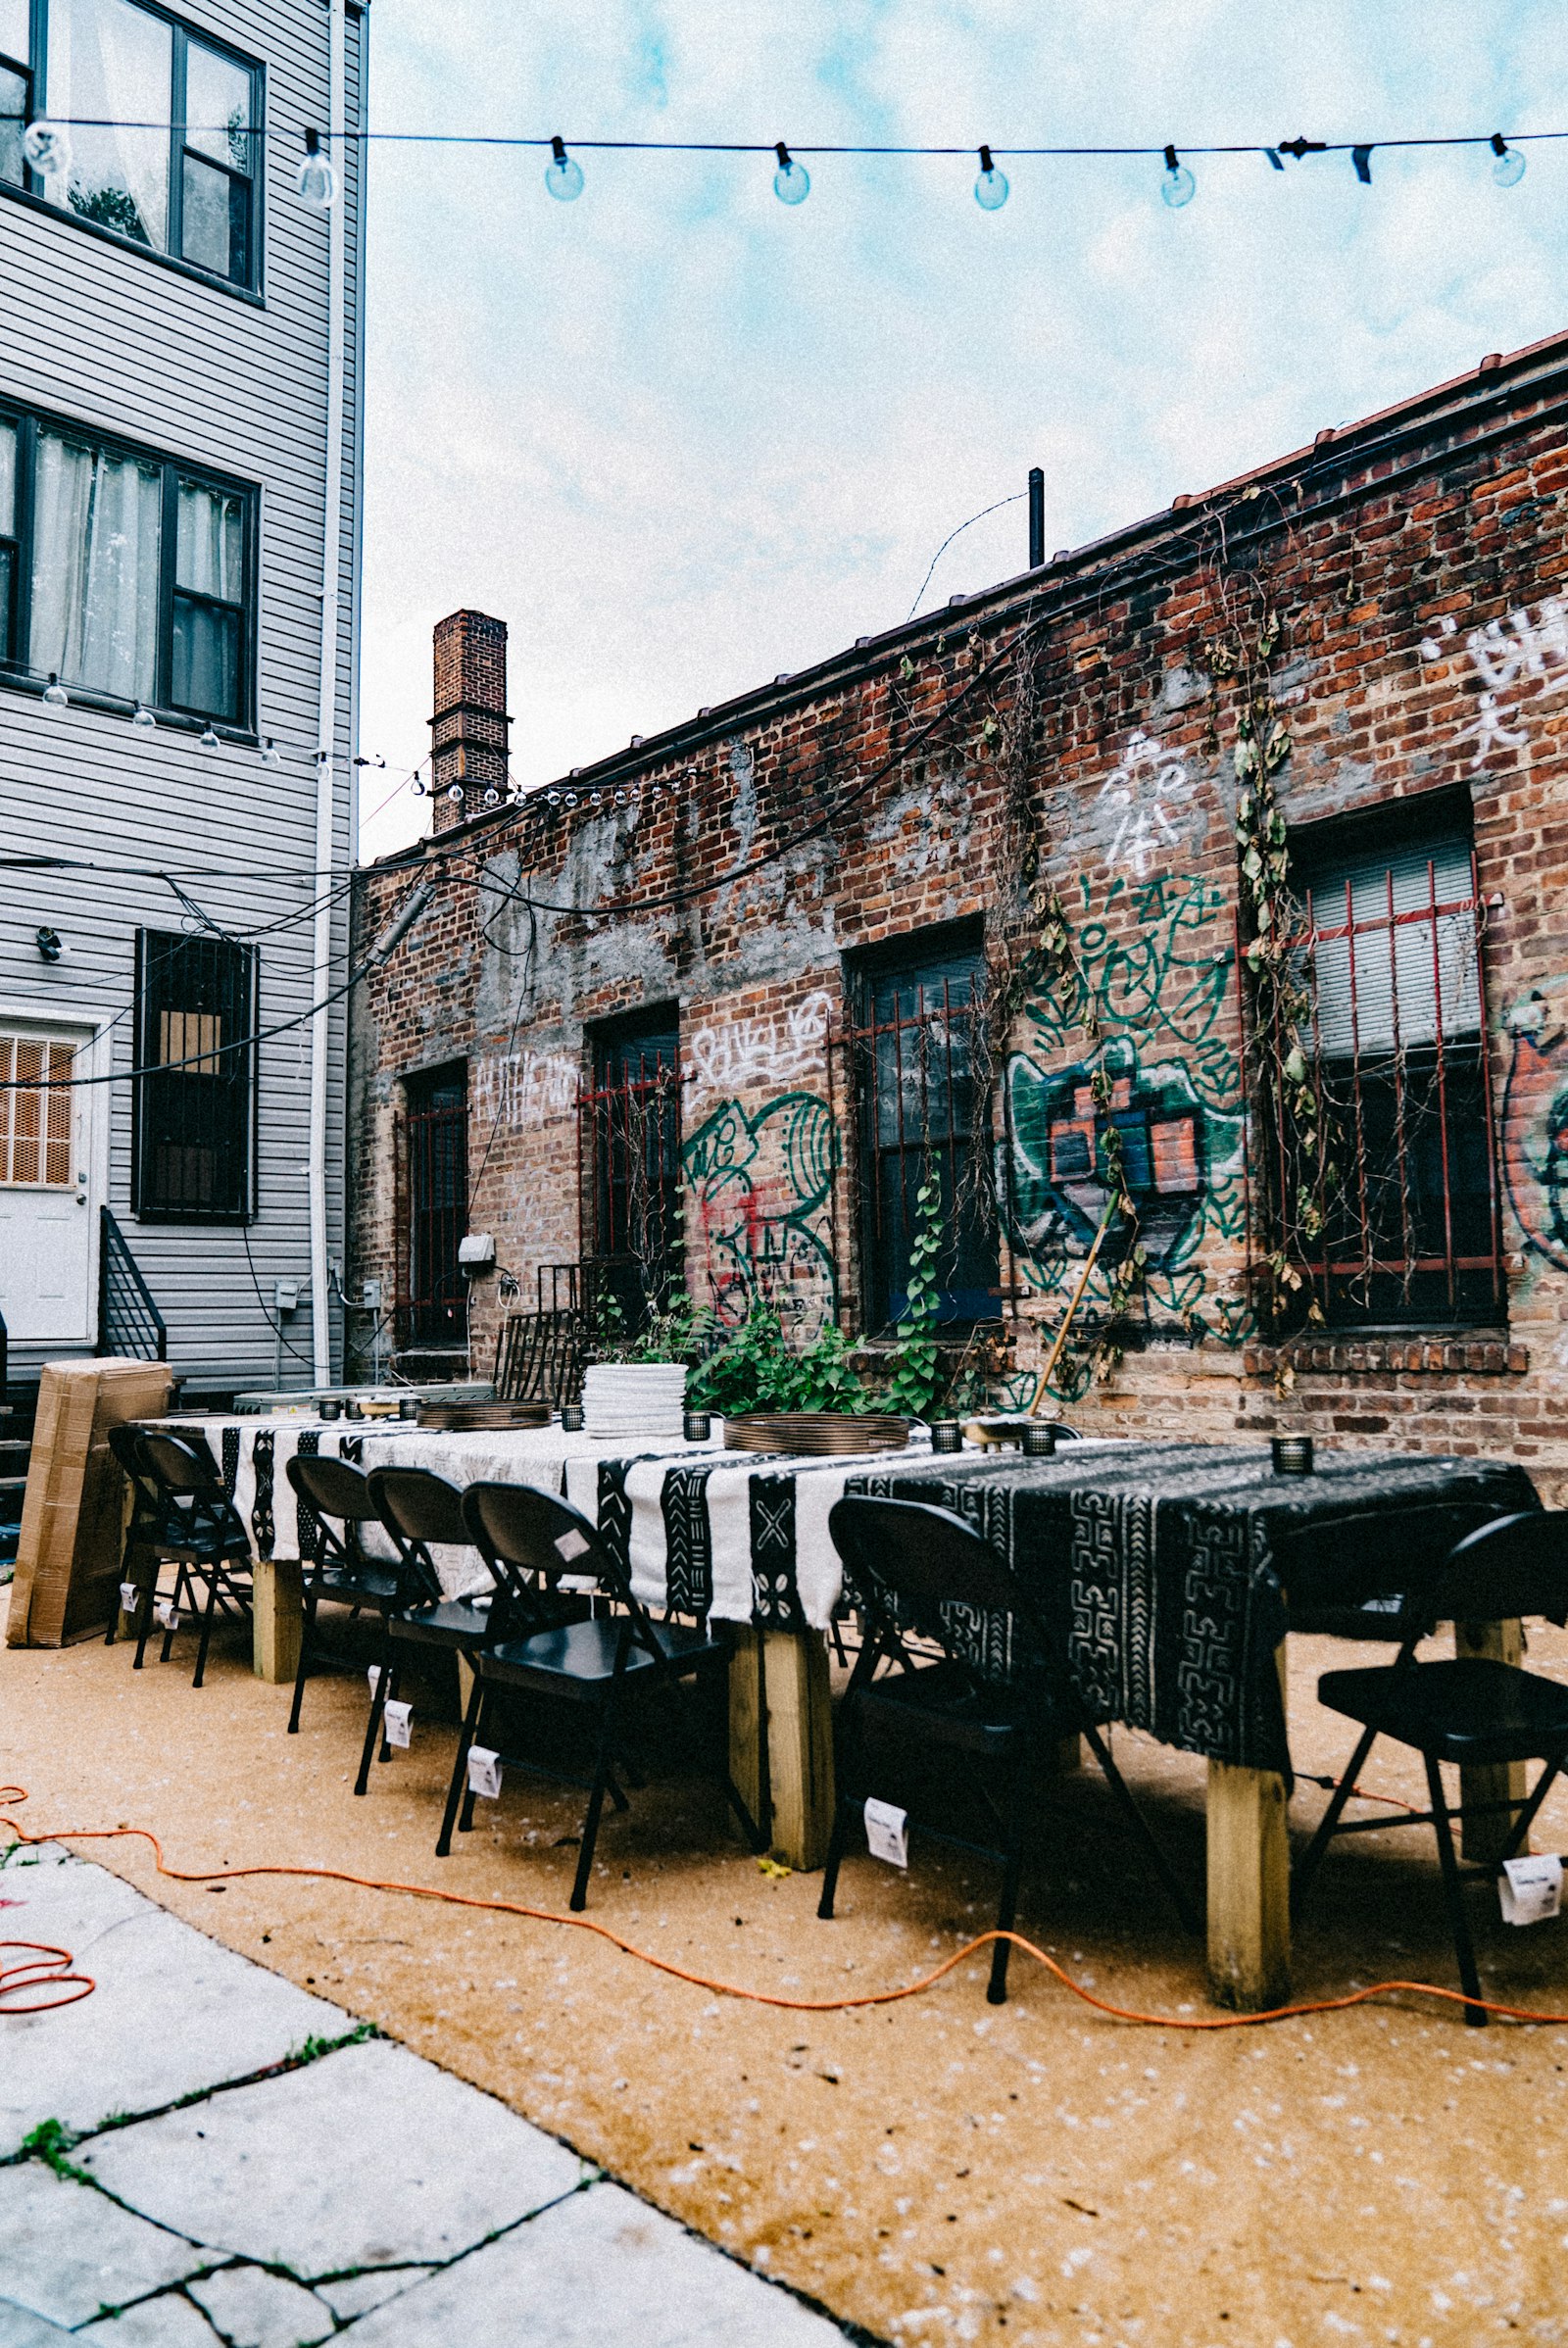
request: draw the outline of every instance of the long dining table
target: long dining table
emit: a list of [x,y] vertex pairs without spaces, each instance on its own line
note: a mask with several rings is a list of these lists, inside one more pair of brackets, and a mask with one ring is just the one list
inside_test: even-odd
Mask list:
[[[770,1816],[774,1851],[799,1869],[821,1865],[834,1803],[828,1633],[837,1612],[852,1601],[827,1527],[833,1503],[846,1492],[885,1493],[950,1508],[974,1527],[1021,1578],[1050,1625],[1091,1716],[1134,1728],[1206,1762],[1208,1966],[1212,1992],[1222,2003],[1256,2011],[1288,1994],[1290,1968],[1286,1653],[1293,1616],[1359,1602],[1439,1563],[1456,1537],[1489,1517],[1540,1505],[1526,1471],[1502,1459],[1320,1449],[1312,1475],[1279,1475],[1266,1446],[1079,1442],[1040,1460],[1007,1451],[936,1456],[929,1450],[808,1459],[742,1453],[667,1441],[604,1443],[556,1429],[465,1436],[382,1426],[273,1427],[241,1420],[204,1429],[260,1549],[310,1555],[311,1530],[280,1509],[281,1453],[305,1443],[361,1458],[429,1465],[462,1485],[485,1477],[548,1486],[587,1514],[625,1564],[643,1600],[732,1624],[731,1764],[743,1793]],[[977,1610],[955,1627],[989,1672],[1009,1669],[1011,1624]],[[1474,1650],[1508,1652],[1506,1625],[1459,1627]],[[471,1560],[443,1562],[443,1580],[455,1590]],[[264,1676],[283,1676],[284,1639]]]

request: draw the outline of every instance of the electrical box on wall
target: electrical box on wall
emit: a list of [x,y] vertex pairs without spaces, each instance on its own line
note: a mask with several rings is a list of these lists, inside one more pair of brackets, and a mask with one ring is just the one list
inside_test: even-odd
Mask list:
[[459,1247],[459,1265],[463,1275],[470,1279],[490,1273],[495,1267],[495,1241],[491,1234],[468,1234],[461,1240]]

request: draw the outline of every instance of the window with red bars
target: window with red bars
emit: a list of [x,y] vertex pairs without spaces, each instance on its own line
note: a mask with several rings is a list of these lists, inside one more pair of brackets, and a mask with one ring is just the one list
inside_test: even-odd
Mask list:
[[1499,1323],[1505,1311],[1497,1177],[1485,1039],[1485,925],[1466,807],[1445,796],[1428,810],[1406,802],[1373,819],[1317,825],[1293,839],[1291,878],[1301,910],[1292,959],[1296,984],[1264,1046],[1263,1185],[1297,1319],[1336,1327],[1384,1328]]

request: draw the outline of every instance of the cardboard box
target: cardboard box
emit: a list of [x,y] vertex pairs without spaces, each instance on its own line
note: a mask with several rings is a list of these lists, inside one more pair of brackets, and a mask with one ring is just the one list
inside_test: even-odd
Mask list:
[[42,1373],[7,1633],[10,1646],[58,1646],[105,1626],[118,1607],[124,1479],[107,1444],[108,1429],[130,1420],[161,1417],[168,1410],[172,1380],[167,1363],[108,1357],[46,1364]]

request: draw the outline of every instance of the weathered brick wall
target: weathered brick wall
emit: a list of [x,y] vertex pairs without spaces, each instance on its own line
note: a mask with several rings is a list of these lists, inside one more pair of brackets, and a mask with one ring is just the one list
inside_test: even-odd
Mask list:
[[[968,917],[1009,941],[1017,1000],[999,1061],[996,1135],[1010,1171],[1002,1301],[1026,1371],[1083,1269],[1084,1234],[1064,1221],[1050,1134],[1080,1120],[1091,1155],[1102,1128],[1090,1080],[1149,1113],[1145,1275],[1126,1306],[1128,1350],[1072,1413],[1086,1427],[1246,1440],[1290,1425],[1341,1442],[1514,1450],[1547,1472],[1568,1469],[1568,946],[1561,911],[1568,860],[1565,757],[1568,342],[1525,353],[1000,589],[696,720],[504,812],[446,833],[420,863],[373,868],[361,886],[360,937],[373,938],[417,880],[437,884],[427,911],[355,1002],[355,1275],[398,1276],[392,1125],[404,1078],[453,1057],[469,1062],[471,1228],[488,1230],[531,1300],[535,1266],[580,1253],[576,1103],[591,1022],[645,1003],[679,1003],[689,1274],[695,1292],[733,1311],[760,1287],[780,1296],[800,1328],[859,1317],[854,1142],[842,1048],[847,953]],[[1486,920],[1486,1025],[1507,1272],[1506,1308],[1485,1332],[1322,1333],[1277,1345],[1257,1319],[1257,1120],[1249,1121],[1238,922],[1238,653],[1265,682],[1278,802],[1292,827],[1434,791],[1469,798]],[[477,1356],[483,1358],[497,1308],[493,1283],[476,1296]],[[1113,1271],[1101,1267],[1089,1299],[1103,1312]]]

